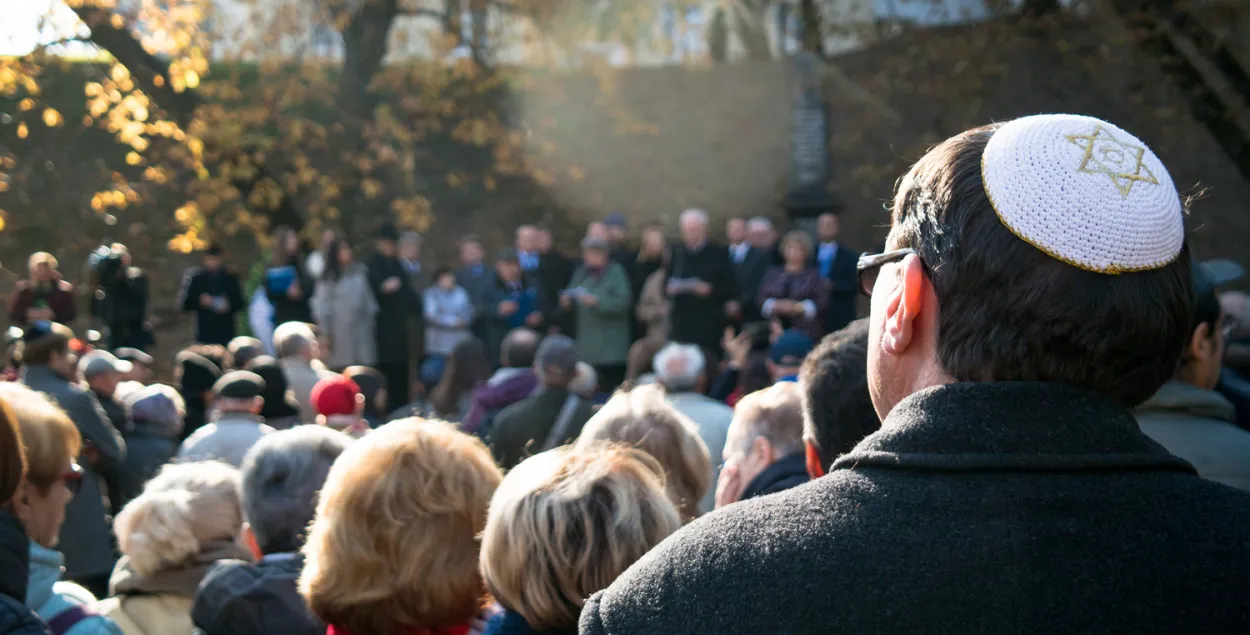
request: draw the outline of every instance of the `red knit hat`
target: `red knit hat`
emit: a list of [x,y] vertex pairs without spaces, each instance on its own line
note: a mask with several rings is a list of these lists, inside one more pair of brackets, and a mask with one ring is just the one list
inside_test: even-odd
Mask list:
[[357,413],[358,401],[362,393],[357,384],[349,378],[342,376],[336,376],[318,381],[311,393],[311,401],[317,413],[324,416],[345,415],[353,415]]

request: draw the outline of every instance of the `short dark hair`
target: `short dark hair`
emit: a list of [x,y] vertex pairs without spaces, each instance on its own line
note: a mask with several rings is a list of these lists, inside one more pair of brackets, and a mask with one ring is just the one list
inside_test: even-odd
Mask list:
[[446,265],[442,265],[437,268],[434,272],[432,280],[436,282],[440,279],[445,275],[454,275],[455,271],[451,267]]
[[239,336],[231,340],[227,348],[228,353],[234,368],[245,369],[250,362],[266,354],[263,343],[259,339],[248,336]]
[[501,361],[505,367],[514,368],[528,368],[533,366],[541,337],[537,332],[531,329],[522,327],[513,330],[506,335],[501,345]]
[[74,337],[74,332],[67,327],[58,323],[46,323],[28,327],[21,340],[17,353],[21,363],[26,366],[35,365],[47,365],[55,354],[67,354],[70,348],[70,344]]
[[804,422],[804,437],[817,448],[823,466],[827,471],[837,457],[848,452],[866,437],[880,428],[880,422],[871,399],[867,375],[867,359],[869,320],[865,318],[853,322],[843,329],[825,337],[803,362],[799,375],[803,396]]
[[183,348],[178,354],[187,353],[197,355],[209,361],[222,372],[227,372],[234,367],[232,361],[230,354],[226,347],[218,344],[193,344]]
[[1083,270],[1048,255],[1016,236],[1000,220],[983,187],[981,158],[998,126],[985,126],[952,137],[928,153],[899,181],[893,207],[888,249],[913,248],[924,263],[939,304],[937,358],[945,372],[957,381],[1045,381],[1084,386],[1130,407],[1140,404],[1172,377],[1189,331],[1192,309],[1189,248],[1187,242],[1174,262],[1158,269],[1112,275]]

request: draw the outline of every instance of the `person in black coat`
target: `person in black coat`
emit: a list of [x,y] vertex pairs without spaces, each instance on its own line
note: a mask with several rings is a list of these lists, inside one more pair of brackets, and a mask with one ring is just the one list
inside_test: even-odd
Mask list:
[[675,342],[695,344],[710,352],[720,352],[720,341],[727,319],[740,317],[741,306],[738,300],[737,281],[727,249],[723,246],[710,243],[707,237],[707,214],[701,210],[688,210],[681,215],[682,243],[674,248],[671,271],[666,291],[672,302],[669,339]]
[[820,241],[813,254],[813,261],[829,288],[829,303],[824,315],[824,332],[831,333],[841,329],[855,319],[858,292],[856,285],[856,265],[859,254],[839,241],[840,227],[839,217],[832,213],[825,213],[818,218],[818,236]]
[[534,229],[533,245],[539,262],[535,270],[526,273],[533,276],[543,291],[543,304],[551,309],[545,324],[547,330],[554,329],[558,332],[572,336],[575,332],[574,312],[558,311],[560,292],[567,288],[577,265],[552,247],[550,232],[542,229]]
[[266,269],[264,283],[266,294],[273,308],[273,323],[276,327],[288,322],[314,323],[311,307],[311,299],[315,291],[315,279],[307,270],[302,254],[299,236],[294,230],[288,227],[280,227],[274,232],[273,247],[274,251],[270,266]]
[[378,369],[387,379],[387,394],[400,401],[406,401],[411,397],[412,386],[409,380],[409,331],[408,324],[410,315],[423,312],[422,301],[413,288],[404,266],[397,257],[399,232],[393,225],[387,225],[382,228],[376,244],[377,251],[367,263],[369,281],[379,308],[376,319],[375,336],[377,340]]
[[[582,635],[653,633],[945,633],[1166,633],[1241,634],[1250,620],[1250,543],[1234,535],[1250,523],[1250,495],[1207,480],[1141,432],[1129,408],[1147,399],[1175,370],[1190,324],[1190,262],[1179,198],[1156,156],[1138,148],[1164,191],[1124,200],[1109,178],[1066,180],[1082,156],[1060,148],[1069,141],[1048,126],[1064,123],[1076,132],[1095,128],[1088,118],[1055,116],[1017,120],[994,155],[1048,177],[1025,182],[1035,188],[999,205],[1061,200],[1073,186],[1100,200],[1095,217],[1056,213],[1047,251],[1105,253],[1111,266],[1141,268],[1133,275],[1107,275],[1076,267],[1017,237],[999,219],[982,182],[982,157],[998,126],[972,130],[936,147],[900,181],[887,253],[862,263],[862,287],[873,294],[867,365],[873,405],[884,420],[882,428],[832,464],[830,473],[804,486],[719,509],[675,534],[585,605],[579,624]],[[1155,245],[1144,253],[1112,249],[1120,241]],[[1010,210],[1028,219],[1028,206]]]
[[[727,225],[727,234],[730,242],[729,251],[738,287],[738,301],[742,308],[742,322],[746,323],[763,321],[757,297],[765,276],[772,267],[772,258],[769,252],[757,248],[748,241],[748,222],[741,218],[732,218]],[[753,224],[763,219],[752,219]]]
[[490,313],[487,308],[495,287],[494,272],[492,267],[486,263],[484,251],[479,241],[474,238],[466,238],[460,244],[461,267],[455,271],[456,283],[466,291],[475,309],[471,330],[474,336],[483,341],[487,341],[489,337]]
[[179,295],[179,305],[182,311],[196,314],[196,339],[197,343],[227,345],[235,336],[235,315],[246,308],[238,276],[232,271],[225,267],[222,261],[222,248],[212,245],[205,253],[202,266],[188,271],[184,277]]

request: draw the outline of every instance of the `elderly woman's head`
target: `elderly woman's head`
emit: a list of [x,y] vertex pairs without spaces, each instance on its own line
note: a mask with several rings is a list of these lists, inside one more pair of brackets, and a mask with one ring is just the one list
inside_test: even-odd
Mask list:
[[656,385],[645,385],[614,395],[585,425],[576,445],[581,449],[602,442],[621,443],[641,450],[655,458],[663,469],[669,498],[688,521],[698,515],[697,506],[712,480],[712,463],[706,446],[699,436],[695,424],[669,404],[662,388]]
[[0,412],[0,419],[9,415],[21,438],[17,448],[25,450],[26,473],[13,494],[12,507],[31,539],[42,546],[50,548],[56,545],[65,514],[65,508],[81,485],[82,471],[75,463],[82,444],[80,433],[64,412],[46,396],[18,384],[0,382],[0,404],[8,404],[8,413]]
[[536,631],[575,631],[578,615],[585,598],[610,585],[622,572],[681,525],[680,515],[665,494],[660,467],[650,455],[622,446],[592,445],[577,450],[567,447],[539,454],[521,463],[508,474],[492,500],[489,517],[483,536],[481,567],[490,590],[502,604],[518,614]]
[[182,432],[185,413],[185,404],[181,395],[172,387],[160,383],[149,386],[137,388],[125,394],[122,401],[132,421],[137,424],[146,424],[170,438],[178,438]]
[[306,560],[299,587],[310,608],[326,623],[357,634],[389,634],[415,628],[441,629],[466,624],[481,608],[487,595],[479,569],[478,535],[484,527],[490,499],[502,477],[484,443],[443,423],[412,418],[390,423],[351,445],[335,463],[321,493],[316,516],[303,550]]
[[149,575],[183,566],[198,554],[235,541],[243,524],[239,491],[240,479],[238,470],[225,463],[207,461],[167,465],[146,485],[141,495],[128,503],[115,519],[114,528],[121,552],[128,558],[130,568],[142,575]]
[[300,426],[266,435],[250,449],[242,466],[242,502],[244,518],[247,524],[244,533],[255,558],[271,554],[296,552],[303,546],[306,531],[314,516],[318,495],[334,462],[348,446],[350,438],[343,434],[320,426]]

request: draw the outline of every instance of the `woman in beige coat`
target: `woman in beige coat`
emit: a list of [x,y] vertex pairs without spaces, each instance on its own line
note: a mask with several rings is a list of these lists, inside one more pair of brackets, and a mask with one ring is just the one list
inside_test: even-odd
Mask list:
[[124,556],[118,563],[110,581],[110,598],[99,603],[95,609],[118,624],[126,635],[191,635],[194,629],[190,613],[196,589],[210,567],[222,560],[251,560],[250,552],[236,541],[242,525],[238,470],[219,461],[168,465],[145,486],[144,492],[121,511],[114,523],[119,545]]
[[341,239],[337,239],[331,247],[322,278],[318,281],[312,303],[314,317],[328,341],[329,351],[322,350],[323,360],[328,367],[337,372],[351,366],[375,367],[378,361],[377,344],[375,335],[378,304],[369,283],[367,267],[356,261],[351,247]]

